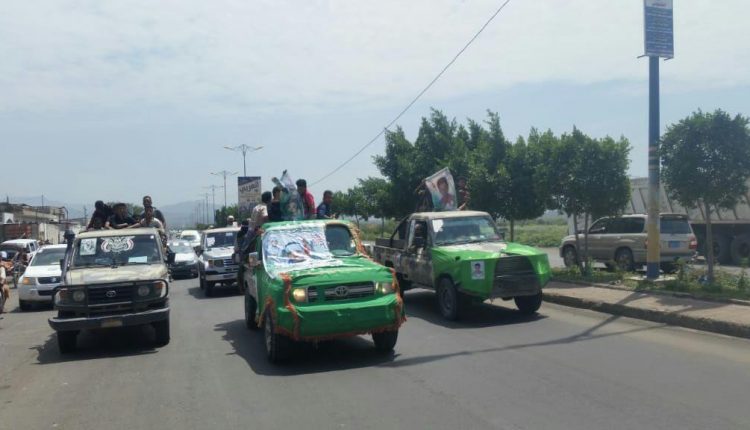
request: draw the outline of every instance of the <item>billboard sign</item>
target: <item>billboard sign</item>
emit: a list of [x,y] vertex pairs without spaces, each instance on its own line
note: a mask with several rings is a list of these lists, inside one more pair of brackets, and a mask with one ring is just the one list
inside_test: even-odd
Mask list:
[[645,56],[650,56],[668,58],[674,58],[673,18],[673,0],[644,0],[644,30]]
[[261,202],[261,177],[238,177],[238,207],[240,218],[241,219],[249,217],[254,207]]

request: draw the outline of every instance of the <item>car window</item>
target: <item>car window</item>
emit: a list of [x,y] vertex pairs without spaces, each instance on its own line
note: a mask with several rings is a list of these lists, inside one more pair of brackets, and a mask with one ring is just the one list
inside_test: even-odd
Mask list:
[[356,245],[349,229],[343,225],[327,225],[325,231],[326,240],[330,251],[334,256],[339,256],[352,255],[356,253]]
[[608,230],[608,226],[610,222],[610,218],[603,218],[598,220],[590,227],[589,232],[590,233],[599,234],[606,233]]
[[498,232],[492,219],[488,217],[477,216],[473,217],[452,218],[436,219],[432,221],[432,227],[435,234],[435,243],[439,245],[446,245],[473,242],[496,241],[502,240],[502,236]]
[[691,228],[687,219],[681,217],[679,218],[662,218],[660,225],[660,232],[664,234],[688,234],[692,233]]
[[620,234],[625,233],[626,224],[626,220],[622,218],[615,218],[610,220],[609,224],[607,225],[607,229],[606,233],[611,234]]
[[642,218],[624,218],[624,224],[623,233],[632,234],[643,233],[644,231],[645,220]]

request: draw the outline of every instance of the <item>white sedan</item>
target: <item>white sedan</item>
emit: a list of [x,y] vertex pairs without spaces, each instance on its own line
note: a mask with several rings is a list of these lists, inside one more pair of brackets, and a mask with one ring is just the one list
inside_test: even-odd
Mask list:
[[34,302],[52,303],[54,289],[62,283],[60,261],[64,257],[66,249],[66,245],[48,245],[42,247],[36,254],[20,279],[18,285],[19,307],[22,311],[30,310]]

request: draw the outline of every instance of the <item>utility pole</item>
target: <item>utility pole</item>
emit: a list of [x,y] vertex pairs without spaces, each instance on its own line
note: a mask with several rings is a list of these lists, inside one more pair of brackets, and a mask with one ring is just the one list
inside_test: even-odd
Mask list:
[[658,278],[660,273],[660,164],[659,149],[660,131],[659,58],[672,59],[674,56],[673,19],[673,9],[672,0],[644,0],[644,34],[645,56],[649,56],[649,94],[648,173],[649,193],[648,197],[647,252],[647,279],[653,280]]
[[245,144],[232,147],[228,146],[224,146],[225,149],[236,152],[241,152],[243,159],[243,176],[247,177],[246,168],[246,156],[249,151],[254,152],[259,150],[263,148],[263,146],[252,147]]
[[210,190],[211,190],[212,196],[212,212],[214,215],[215,216],[215,190],[223,187],[215,185],[209,185],[211,186],[203,187]]
[[216,176],[220,176],[223,177],[224,185],[224,207],[226,210],[227,204],[227,191],[226,182],[227,176],[232,176],[237,175],[237,172],[229,172],[225,170],[218,172],[212,172],[211,174]]

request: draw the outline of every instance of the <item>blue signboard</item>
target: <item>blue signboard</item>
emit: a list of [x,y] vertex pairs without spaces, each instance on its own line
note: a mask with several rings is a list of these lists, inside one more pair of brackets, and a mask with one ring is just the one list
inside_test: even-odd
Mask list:
[[673,19],[673,4],[672,0],[644,0],[644,22],[645,44],[645,56],[651,56],[669,58],[673,58],[674,54]]

